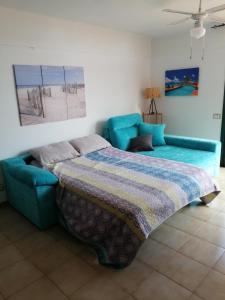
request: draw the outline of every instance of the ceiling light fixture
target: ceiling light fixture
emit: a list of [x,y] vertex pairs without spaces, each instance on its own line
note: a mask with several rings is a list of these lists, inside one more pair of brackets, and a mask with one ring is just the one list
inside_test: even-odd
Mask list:
[[[225,23],[225,20],[214,16],[215,13],[225,10],[225,4],[220,5],[209,9],[203,10],[202,9],[202,0],[199,0],[199,5],[198,12],[189,12],[171,9],[163,9],[164,12],[166,12],[185,15],[186,16],[184,19],[177,21],[171,23],[170,25],[177,25],[185,22],[191,19],[192,20],[194,21],[194,26],[190,31],[191,38],[198,39],[199,39],[203,38],[203,42],[202,59],[204,58],[204,47],[205,43],[204,38],[206,33],[206,29],[204,27],[204,20],[207,19],[222,24],[220,23]],[[191,43],[191,54],[190,58],[192,58],[192,40]]]
[[199,39],[203,37],[206,33],[206,29],[203,27],[195,27],[191,29],[190,32],[192,38]]

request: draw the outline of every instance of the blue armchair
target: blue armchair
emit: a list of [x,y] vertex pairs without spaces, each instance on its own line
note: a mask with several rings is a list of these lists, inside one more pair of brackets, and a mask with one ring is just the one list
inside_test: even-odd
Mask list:
[[57,222],[57,210],[55,201],[56,195],[56,186],[58,182],[58,178],[48,171],[28,164],[31,159],[31,155],[24,155],[2,161],[2,167],[5,180],[7,195],[10,204],[41,229],[46,229]]

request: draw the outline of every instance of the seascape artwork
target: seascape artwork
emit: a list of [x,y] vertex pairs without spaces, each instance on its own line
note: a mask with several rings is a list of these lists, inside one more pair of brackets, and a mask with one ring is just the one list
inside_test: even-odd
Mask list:
[[165,72],[165,96],[198,96],[199,88],[199,68],[188,68],[186,69],[169,70]]
[[82,67],[51,66],[27,65],[13,65],[17,95],[20,122],[22,126],[27,125],[31,125],[49,122],[62,121],[75,118],[86,117],[85,88],[84,75],[84,71]]

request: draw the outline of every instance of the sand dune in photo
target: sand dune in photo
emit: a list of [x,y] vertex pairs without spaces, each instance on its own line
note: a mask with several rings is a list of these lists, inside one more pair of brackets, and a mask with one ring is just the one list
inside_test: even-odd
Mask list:
[[77,94],[67,94],[68,113],[68,119],[77,118],[86,116],[86,106],[85,99],[84,88],[78,88],[77,90]]
[[[50,86],[51,92],[51,97],[42,96],[42,106],[43,110],[41,115],[35,114],[34,109],[32,105],[28,99],[28,95],[27,90],[32,90],[32,88],[26,89],[28,88],[19,89],[18,95],[19,99],[19,104],[21,117],[21,121],[22,125],[31,125],[48,122],[63,121],[69,119],[82,117],[86,116],[86,108],[84,92],[84,88],[78,88],[77,93],[71,94],[63,92],[63,86]],[[42,95],[44,94],[42,90]]]

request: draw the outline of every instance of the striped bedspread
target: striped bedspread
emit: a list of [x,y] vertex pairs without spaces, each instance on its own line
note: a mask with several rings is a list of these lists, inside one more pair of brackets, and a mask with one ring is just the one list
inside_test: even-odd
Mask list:
[[130,264],[141,245],[153,230],[174,213],[192,201],[200,198],[207,203],[214,199],[219,191],[212,178],[203,170],[193,165],[131,153],[110,147],[72,160],[57,163],[53,169],[53,173],[59,178],[60,186],[57,202],[67,228],[76,236],[93,246],[96,250],[101,263],[119,267],[124,267]]

